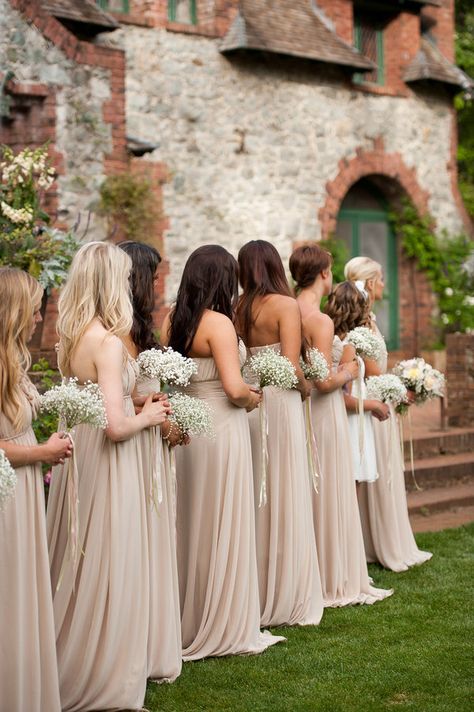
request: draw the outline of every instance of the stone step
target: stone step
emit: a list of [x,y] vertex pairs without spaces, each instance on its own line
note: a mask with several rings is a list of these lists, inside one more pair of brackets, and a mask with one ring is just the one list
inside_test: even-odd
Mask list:
[[[441,455],[414,460],[414,472],[416,481],[420,487],[425,488],[435,487],[461,481],[465,483],[474,482],[474,452],[460,452],[462,453],[447,455]],[[416,489],[411,470],[410,463],[405,462],[405,482],[408,490],[412,490]]]
[[414,491],[409,493],[407,498],[409,513],[425,515],[454,508],[463,507],[474,505],[474,481],[466,484],[456,484],[443,487],[436,487],[420,491]]
[[[474,428],[450,428],[446,430],[415,432],[413,438],[413,450],[415,459],[419,459],[444,455],[464,453],[474,453]],[[404,449],[405,459],[408,460],[410,451],[410,442],[408,436],[409,430],[404,426]]]
[[410,522],[414,533],[429,532],[439,531],[450,528],[456,528],[474,522],[474,506],[467,506],[465,507],[455,507],[451,509],[435,513],[427,516],[423,514],[410,514]]

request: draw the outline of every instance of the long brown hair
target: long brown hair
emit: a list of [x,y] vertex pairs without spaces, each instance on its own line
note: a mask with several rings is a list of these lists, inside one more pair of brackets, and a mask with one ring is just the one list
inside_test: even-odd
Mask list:
[[330,316],[334,323],[335,334],[343,338],[352,330],[357,327],[370,325],[370,304],[368,300],[360,290],[355,286],[354,282],[346,281],[337,285],[329,296],[324,311]]
[[237,318],[238,330],[246,343],[255,319],[252,315],[253,303],[256,297],[272,294],[278,294],[286,296],[292,296],[281,259],[275,247],[270,243],[264,240],[254,240],[245,244],[238,253],[239,277],[243,292],[239,300],[236,314]]
[[0,398],[1,410],[11,423],[16,431],[20,430],[25,424],[25,416],[22,405],[21,381],[25,376],[31,364],[31,357],[27,347],[27,343],[32,329],[35,310],[40,307],[43,290],[39,283],[28,273],[8,267],[1,267],[0,272]]
[[178,292],[175,306],[170,315],[170,328],[169,345],[175,350],[184,355],[189,353],[203,314],[206,309],[212,310],[226,315],[233,321],[235,307],[238,295],[238,266],[236,260],[229,252],[219,245],[205,245],[195,250],[189,257],[184,268]]
[[153,312],[155,303],[154,286],[155,275],[161,260],[159,252],[152,246],[142,243],[131,241],[123,241],[118,246],[128,254],[132,261],[132,268],[130,276],[130,282],[133,311],[133,323],[131,331],[131,339],[140,352],[153,348],[159,348],[159,343],[154,333]]
[[311,243],[296,248],[290,257],[289,264],[290,272],[295,283],[295,288],[297,292],[312,285],[319,274],[328,269],[332,266],[333,260],[332,255],[315,243]]

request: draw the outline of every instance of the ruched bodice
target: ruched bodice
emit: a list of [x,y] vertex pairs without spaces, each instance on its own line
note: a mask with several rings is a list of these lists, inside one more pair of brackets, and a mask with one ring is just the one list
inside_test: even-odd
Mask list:
[[377,361],[378,368],[380,369],[381,373],[386,373],[387,371],[388,352],[387,351],[385,340],[378,327],[376,323],[376,318],[374,314],[372,314],[372,329],[379,338],[382,346],[380,355]]
[[343,352],[344,345],[339,336],[335,335],[333,339],[332,349],[331,353],[332,359],[332,364],[335,369],[338,366],[341,360]]

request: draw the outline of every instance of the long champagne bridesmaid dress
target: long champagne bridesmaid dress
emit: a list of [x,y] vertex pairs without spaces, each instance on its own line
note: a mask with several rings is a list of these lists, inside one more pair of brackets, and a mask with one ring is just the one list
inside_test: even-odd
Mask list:
[[[9,499],[0,515],[0,712],[60,712],[60,704],[52,600],[46,533],[44,489],[40,464],[16,468],[17,482],[14,498]],[[0,411],[0,439],[12,441],[19,445],[31,446],[36,444],[36,439],[30,424],[37,404],[38,395],[33,385],[26,378],[22,384],[24,409],[27,416],[27,426],[19,433],[15,433],[10,422]]]
[[213,357],[195,359],[198,369],[185,393],[205,400],[212,407],[215,432],[215,438],[197,437],[176,452],[177,482],[177,523],[178,567],[181,605],[183,660],[195,660],[206,657],[239,654],[256,654],[285,639],[260,630],[260,620],[255,542],[254,508],[250,436],[246,410],[233,405],[226,396]]
[[[161,682],[172,682],[180,675],[182,665],[181,642],[181,627],[176,546],[176,484],[171,461],[174,456],[166,442],[162,440],[159,427],[144,430],[140,433],[145,491],[147,499],[147,518],[150,578],[150,608],[148,650],[148,677]],[[161,390],[159,381],[151,379],[137,381],[137,394],[146,395]]]
[[[400,439],[394,407],[390,405],[390,418],[382,422],[375,419],[373,424],[378,472],[379,476],[377,481],[369,485],[361,484],[358,493],[360,510],[367,560],[380,563],[386,568],[398,572],[406,571],[410,566],[421,564],[432,558],[432,553],[418,549],[414,538],[409,520],[404,475],[404,465],[400,445]],[[378,362],[379,370],[385,374],[387,370],[387,351],[382,335],[374,323],[375,329],[383,343],[383,350]]]
[[[261,625],[318,625],[323,613],[323,601],[312,517],[311,491],[313,487],[308,464],[304,417],[300,393],[295,390],[284,390],[268,386],[264,388],[264,405],[266,412],[267,426],[266,441],[268,454],[266,472],[267,503],[259,507],[259,498],[262,476],[262,430],[259,409],[249,414],[252,448],[255,501],[257,559],[260,600]],[[253,355],[266,348],[272,348],[276,353],[280,353],[280,344],[274,344],[269,347],[252,347],[248,350]]]
[[[100,430],[82,425],[77,427],[74,439],[79,481],[79,545],[82,552],[74,570],[67,551],[68,512],[65,475],[59,468],[53,471],[48,507],[47,522],[62,712],[119,709],[136,710],[142,708],[146,689],[149,612],[149,578],[146,504],[139,434],[121,442],[113,442]],[[135,385],[136,363],[128,357],[123,373],[124,411],[129,416],[135,415],[131,395]]]
[[[342,389],[337,389],[329,393],[321,393],[314,389],[311,398],[313,424],[320,457],[321,471],[318,493],[313,493],[313,515],[325,607],[337,607],[355,604],[372,604],[391,595],[394,591],[374,588],[369,581],[353,471],[353,464],[347,416]],[[332,350],[333,369],[337,368],[343,352],[343,342],[335,335]]]

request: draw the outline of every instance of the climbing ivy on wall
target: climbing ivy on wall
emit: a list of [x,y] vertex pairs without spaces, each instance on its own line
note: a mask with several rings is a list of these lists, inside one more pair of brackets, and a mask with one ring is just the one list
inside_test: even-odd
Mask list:
[[447,333],[474,331],[474,242],[466,235],[449,236],[444,233],[438,236],[434,230],[434,220],[430,215],[420,216],[415,207],[408,201],[403,201],[399,210],[389,215],[394,230],[398,237],[407,256],[416,261],[417,266],[427,277],[438,301],[438,312],[434,320],[442,343]]

